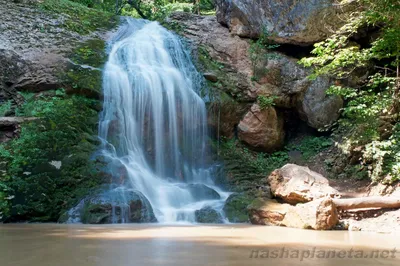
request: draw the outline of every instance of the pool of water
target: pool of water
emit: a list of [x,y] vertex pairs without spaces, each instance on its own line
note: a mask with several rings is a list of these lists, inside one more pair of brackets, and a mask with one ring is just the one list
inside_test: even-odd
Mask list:
[[314,265],[319,266],[348,265],[355,266],[400,265],[400,252],[394,249],[400,248],[400,235],[392,234],[380,234],[363,232],[298,230],[286,228],[245,225],[209,225],[201,226],[183,225],[179,226],[135,224],[127,225],[68,225],[46,224],[19,224],[15,225],[0,225],[0,266],[107,266],[188,265],[241,265],[272,265],[277,266]]

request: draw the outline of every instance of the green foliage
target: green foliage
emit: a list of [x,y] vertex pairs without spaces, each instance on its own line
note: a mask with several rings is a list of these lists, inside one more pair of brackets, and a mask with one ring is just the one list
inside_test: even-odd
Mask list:
[[274,102],[277,97],[278,96],[265,96],[261,95],[257,97],[257,100],[259,105],[262,110],[267,108],[270,107],[274,106],[275,104]]
[[165,21],[161,22],[162,26],[163,26],[168,29],[168,30],[173,31],[178,34],[181,34],[183,31],[185,27],[180,23],[176,21],[171,21],[163,20]]
[[63,27],[69,30],[76,32],[80,34],[88,34],[96,30],[103,28],[110,28],[116,25],[116,20],[113,14],[102,10],[97,9],[89,8],[81,3],[78,3],[67,0],[45,0],[39,4],[41,9],[51,13],[60,14],[65,17],[63,23]]
[[237,191],[246,191],[254,188],[257,183],[261,181],[261,179],[266,177],[272,171],[285,165],[289,160],[288,152],[282,151],[270,154],[253,152],[235,140],[230,140],[222,139],[219,146],[219,153],[225,164],[225,169],[230,189]]
[[11,102],[10,100],[8,101],[0,104],[0,117],[2,116],[6,116],[5,115],[11,108]]
[[[374,180],[378,180],[385,176],[392,180],[400,178],[398,170],[400,151],[397,146],[399,139],[397,124],[399,114],[400,68],[400,23],[400,2],[396,0],[360,0],[352,2],[357,5],[356,11],[348,14],[347,23],[328,39],[315,45],[312,57],[302,59],[301,62],[304,66],[313,67],[314,71],[310,78],[315,78],[320,75],[326,75],[339,80],[328,90],[328,94],[336,94],[344,98],[346,102],[337,132],[343,139],[340,146],[345,153],[351,152],[353,148],[360,145],[364,147],[361,158],[361,166],[368,169],[369,176]],[[357,45],[355,36],[366,29],[374,29],[379,32],[371,40],[370,45]],[[380,130],[381,124],[390,124],[389,129],[385,131]],[[389,130],[395,125],[393,131]]]
[[[99,170],[101,163],[90,159],[97,145],[96,135],[97,111],[93,109],[97,105],[97,101],[78,96],[67,96],[62,89],[51,93],[43,94],[30,99],[20,108],[20,114],[24,116],[33,116],[39,119],[22,125],[20,137],[2,145],[0,151],[0,160],[6,163],[6,174],[1,180],[2,187],[6,190],[6,197],[12,200],[7,205],[10,210],[9,214],[12,220],[56,221],[62,211],[70,207],[91,188],[100,184],[103,178]],[[8,210],[3,206],[1,211],[5,212]],[[60,164],[60,168],[55,167],[54,163]]]
[[333,141],[329,138],[325,137],[317,137],[307,136],[302,139],[300,143],[288,145],[285,149],[289,151],[293,150],[300,151],[304,160],[307,161],[319,153],[325,150],[333,145]]
[[249,55],[252,65],[253,71],[253,75],[252,80],[257,81],[261,75],[265,74],[266,69],[263,68],[268,60],[276,58],[276,54],[271,54],[270,51],[279,47],[279,45],[271,43],[269,33],[264,29],[258,40],[252,41],[249,50]]
[[375,140],[369,143],[365,147],[365,151],[362,158],[362,165],[366,165],[371,167],[368,167],[368,174],[371,179],[376,180],[380,180],[384,177],[384,182],[389,183],[400,180],[400,123],[397,123],[394,128],[391,137],[387,140]]

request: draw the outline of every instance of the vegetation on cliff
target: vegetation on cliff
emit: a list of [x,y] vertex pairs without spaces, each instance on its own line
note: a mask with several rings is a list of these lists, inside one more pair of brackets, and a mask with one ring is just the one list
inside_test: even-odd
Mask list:
[[[384,178],[387,183],[400,179],[400,148],[399,144],[400,130],[399,116],[400,108],[399,95],[400,87],[400,4],[397,0],[358,0],[355,11],[343,18],[348,22],[326,40],[316,44],[311,57],[305,58],[301,61],[303,65],[315,67],[311,79],[324,74],[337,80],[327,93],[341,95],[346,101],[346,105],[343,109],[342,116],[336,133],[341,137],[339,145],[345,154],[353,154],[359,152],[358,159],[354,164],[358,164],[361,171],[367,171],[372,180],[380,180]],[[346,5],[347,1],[342,1],[341,5]]]
[[[71,1],[64,0],[58,1],[46,0],[28,8],[35,8],[60,20],[59,27],[66,31],[91,36],[82,38],[85,42],[75,42],[71,44],[74,48],[64,56],[71,62],[58,73],[50,73],[58,83],[57,90],[36,87],[19,90],[7,104],[1,106],[0,115],[9,115],[30,120],[17,126],[18,137],[0,144],[0,221],[57,221],[60,215],[75,204],[91,190],[104,182],[107,176],[102,172],[104,165],[101,159],[94,156],[99,143],[97,136],[97,125],[101,104],[100,100],[102,79],[101,69],[106,59],[105,41],[92,34],[95,31],[107,30],[116,25],[114,13],[93,9]],[[42,25],[44,31],[50,30],[46,25]]]

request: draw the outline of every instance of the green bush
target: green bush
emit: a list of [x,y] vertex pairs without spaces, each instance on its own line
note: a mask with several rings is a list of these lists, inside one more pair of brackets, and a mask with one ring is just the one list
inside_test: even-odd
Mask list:
[[6,101],[8,102],[2,103],[0,105],[0,117],[5,115],[11,108],[11,101]]
[[270,107],[274,106],[275,104],[274,102],[277,97],[275,96],[264,96],[260,95],[262,96],[258,96],[257,100],[259,105],[262,110],[267,108]]
[[219,154],[225,165],[226,176],[231,189],[239,192],[253,189],[259,181],[269,175],[274,170],[281,167],[287,163],[289,160],[288,152],[284,151],[275,152],[271,154],[254,152],[245,147],[236,140],[230,140],[222,139],[219,146]]
[[303,157],[303,159],[307,161],[319,153],[333,145],[333,141],[329,138],[325,137],[317,137],[307,136],[303,138],[299,144],[293,144],[286,146],[286,150],[290,151],[291,150],[295,150],[300,151]]

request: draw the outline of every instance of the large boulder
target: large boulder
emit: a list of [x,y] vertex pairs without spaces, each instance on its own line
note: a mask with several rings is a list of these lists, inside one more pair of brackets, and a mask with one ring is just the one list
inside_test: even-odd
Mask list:
[[338,224],[339,220],[337,209],[332,199],[328,197],[323,199],[317,200],[304,204],[299,204],[294,207],[290,206],[284,218],[283,223],[288,227],[321,230],[331,230]]
[[274,107],[261,108],[259,104],[254,104],[251,109],[240,122],[238,126],[238,135],[240,140],[248,145],[252,148],[262,151],[272,152],[283,146],[285,134],[283,126],[284,124],[283,118],[279,114]]
[[275,42],[305,45],[309,45],[322,40],[328,36],[332,29],[336,29],[340,26],[341,20],[336,16],[340,9],[333,5],[334,0],[284,0],[280,1],[270,0],[216,0],[217,12],[217,18],[219,22],[229,27],[230,31],[238,36],[255,38],[259,36],[263,31],[267,32]]
[[268,182],[271,188],[272,194],[276,197],[281,199],[285,202],[291,204],[304,203],[327,196],[331,196],[334,197],[339,195],[338,191],[330,186],[328,180],[321,175],[311,170],[307,167],[300,166],[293,164],[288,164],[272,172],[268,178]]
[[258,78],[258,83],[260,86],[256,95],[271,96],[275,98],[274,102],[277,107],[290,108],[296,107],[297,96],[308,89],[312,82],[308,77],[309,71],[298,64],[298,60],[277,52],[270,52],[265,56],[268,58],[258,64],[259,72],[264,73]]
[[331,198],[326,198],[317,200],[304,204],[299,204],[295,206],[279,203],[275,200],[264,200],[258,199],[253,202],[249,207],[250,221],[254,224],[265,225],[282,226],[305,229],[326,230],[332,229],[337,225],[339,221],[337,209]]
[[327,95],[326,92],[330,85],[330,80],[324,77],[319,77],[314,81],[312,82],[299,99],[299,101],[297,109],[302,119],[307,122],[309,126],[318,129],[322,129],[327,128],[333,124],[340,116],[340,111],[343,106],[343,102],[342,98],[336,95]]
[[150,203],[146,197],[141,192],[131,189],[127,189],[120,187],[109,190],[105,189],[85,198],[76,206],[62,215],[59,220],[60,223],[73,223],[96,224],[127,223],[149,223],[157,221]]

